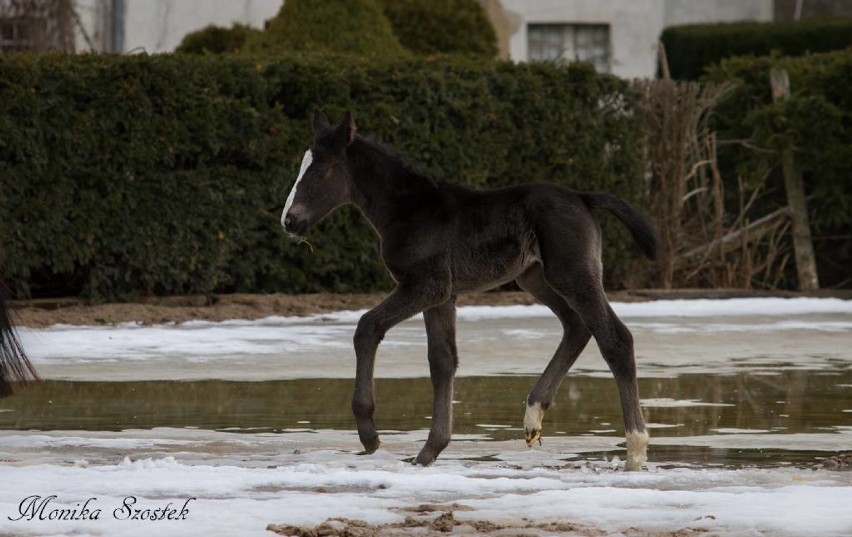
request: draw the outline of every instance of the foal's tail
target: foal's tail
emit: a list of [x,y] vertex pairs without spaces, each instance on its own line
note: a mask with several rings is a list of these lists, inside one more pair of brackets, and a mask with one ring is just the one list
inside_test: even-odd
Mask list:
[[0,289],[0,397],[12,395],[12,382],[19,382],[24,383],[39,380],[35,371],[23,349],[11,323],[5,297],[2,289]]
[[657,234],[648,218],[633,206],[627,202],[617,197],[607,193],[581,193],[582,197],[590,209],[601,208],[609,210],[626,226],[635,241],[645,256],[652,260],[656,257],[658,242]]

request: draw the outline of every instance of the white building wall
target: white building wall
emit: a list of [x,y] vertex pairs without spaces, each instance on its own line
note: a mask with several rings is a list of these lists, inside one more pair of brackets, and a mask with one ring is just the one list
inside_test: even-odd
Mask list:
[[521,16],[522,20],[519,30],[510,40],[509,50],[511,59],[518,61],[527,61],[527,25],[539,23],[610,24],[611,54],[611,72],[623,77],[636,77],[653,75],[655,67],[653,48],[662,28],[662,12],[663,0],[571,0],[502,0],[503,7]]
[[111,38],[109,20],[111,13],[108,2],[104,0],[76,0],[75,5],[80,22],[79,26],[75,30],[75,50],[79,52],[106,52],[110,51]]
[[235,23],[245,24],[258,28],[262,28],[266,20],[272,18],[284,3],[280,0],[125,0],[124,46],[122,51],[143,50],[149,53],[171,52],[178,46],[185,35],[210,25],[229,27]]
[[[656,76],[657,39],[665,27],[679,24],[723,22],[746,20],[772,21],[775,0],[486,0],[491,10],[501,10],[512,22],[507,49],[511,60],[527,61],[527,26],[538,23],[608,24],[610,28],[611,73],[627,78]],[[274,16],[283,4],[283,0],[124,0],[123,47],[115,52],[144,51],[149,53],[172,52],[186,34],[213,25],[228,27],[237,22],[262,29],[265,21]],[[77,0],[78,10],[94,50],[105,51],[111,47],[111,0]],[[78,35],[77,51],[88,50],[87,43]]]
[[656,73],[657,42],[660,34],[665,27],[678,24],[750,20],[771,21],[773,17],[773,0],[501,0],[502,8],[512,16],[521,18],[517,31],[510,37],[508,49],[510,58],[517,61],[527,61],[527,28],[529,24],[544,23],[588,24],[609,24],[611,44],[611,73],[626,78],[653,77]]

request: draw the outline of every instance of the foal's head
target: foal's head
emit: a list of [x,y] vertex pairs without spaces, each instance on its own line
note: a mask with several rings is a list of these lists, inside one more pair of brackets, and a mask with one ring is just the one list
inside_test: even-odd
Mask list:
[[346,148],[353,142],[356,129],[351,113],[347,112],[339,126],[332,126],[323,112],[316,110],[313,117],[314,142],[304,155],[298,176],[286,201],[281,220],[284,230],[292,235],[300,236],[334,209],[350,200],[350,184],[351,180],[346,164]]

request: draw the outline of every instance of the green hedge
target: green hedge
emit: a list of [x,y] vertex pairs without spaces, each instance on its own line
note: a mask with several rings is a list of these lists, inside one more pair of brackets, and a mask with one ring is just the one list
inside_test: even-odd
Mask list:
[[697,80],[707,67],[729,57],[749,55],[762,56],[776,52],[784,56],[798,56],[811,52],[821,52],[842,49],[852,46],[852,20],[810,20],[812,21],[763,23],[753,22],[678,26],[665,29],[661,36],[667,54],[671,76],[676,79]]
[[[312,133],[307,119],[314,107],[322,107],[333,119],[352,108],[360,132],[387,143],[427,171],[460,184],[491,188],[530,180],[549,180],[587,190],[605,190],[636,200],[643,169],[637,120],[630,112],[637,97],[626,81],[595,73],[587,66],[522,65],[454,59],[437,60],[397,59],[368,63],[353,59],[278,58],[179,55],[131,56],[0,55],[0,272],[22,296],[82,294],[96,299],[118,299],[140,294],[230,292],[268,292],[363,291],[390,287],[377,255],[377,241],[365,220],[352,209],[338,212],[308,235],[315,252],[292,242],[280,231],[279,215]],[[636,251],[619,225],[608,225],[605,258],[610,283],[620,281]]]
[[226,28],[210,25],[200,30],[186,34],[174,52],[183,53],[204,54],[209,53],[218,54],[239,52],[243,49],[249,36],[262,32],[244,24],[235,24],[230,28]]
[[464,53],[492,58],[497,55],[496,34],[481,4],[476,0],[382,0],[383,9],[390,22],[394,32],[401,44],[409,50],[418,54]]
[[[852,50],[789,58],[765,57],[743,57],[727,60],[709,70],[705,80],[736,82],[735,91],[716,109],[714,125],[721,140],[729,140],[733,143],[720,143],[719,154],[723,177],[734,182],[738,176],[747,181],[757,181],[769,171],[769,194],[756,206],[755,217],[786,204],[780,165],[780,149],[790,146],[794,148],[796,165],[803,173],[822,286],[850,285],[850,268],[852,261],[852,93]],[[789,73],[792,97],[787,101],[772,103],[768,72],[773,67],[785,68]]]
[[[468,54],[492,58],[497,55],[496,36],[483,8],[477,0],[381,0],[379,5],[375,0],[365,0],[361,2],[328,0],[311,0],[310,6],[303,0],[294,0],[285,5],[271,21],[268,30],[255,29],[236,23],[230,29],[212,26],[187,34],[175,51],[181,53],[237,53],[250,49],[256,52],[273,50],[286,51],[303,50],[378,56],[405,54],[400,45],[410,52],[423,55],[455,53]],[[364,32],[364,28],[371,28],[370,32]]]
[[294,51],[302,52],[347,54],[372,57],[399,56],[409,54],[393,33],[390,22],[383,12],[378,0],[287,0],[276,15],[268,21],[268,27],[263,31],[249,34],[243,50],[252,53],[290,53]]

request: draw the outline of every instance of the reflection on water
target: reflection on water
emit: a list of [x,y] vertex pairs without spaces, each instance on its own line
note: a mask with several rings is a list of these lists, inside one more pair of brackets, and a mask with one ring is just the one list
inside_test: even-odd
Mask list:
[[[87,382],[49,381],[20,390],[16,396],[0,401],[0,428],[23,430],[115,430],[163,427],[190,427],[247,432],[276,432],[294,429],[354,429],[349,404],[353,381],[344,378],[255,382],[213,380],[184,382]],[[824,372],[787,371],[774,375],[743,374],[724,376],[695,375],[640,380],[640,387],[653,437],[690,437],[730,433],[829,433],[852,425],[852,370],[828,374]],[[520,439],[525,395],[534,382],[535,377],[464,377],[456,380],[454,412],[456,433],[485,435],[492,440]],[[545,435],[582,435],[623,436],[623,428],[615,384],[610,378],[570,377],[561,388],[555,407],[545,417]],[[428,379],[381,379],[376,381],[377,399],[376,421],[380,429],[404,431],[428,429],[431,410],[431,385]]]

